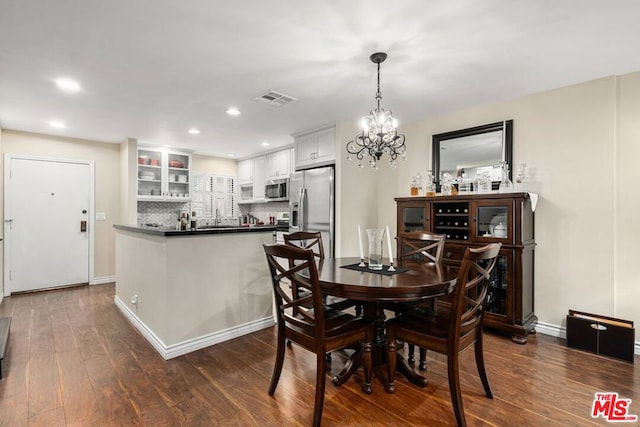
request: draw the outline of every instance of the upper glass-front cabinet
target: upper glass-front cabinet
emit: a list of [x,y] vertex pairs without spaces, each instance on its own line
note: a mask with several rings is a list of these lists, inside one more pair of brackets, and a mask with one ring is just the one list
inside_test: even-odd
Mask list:
[[138,175],[137,179],[138,185],[138,200],[155,201],[187,201],[190,197],[190,154],[151,149],[138,148]]

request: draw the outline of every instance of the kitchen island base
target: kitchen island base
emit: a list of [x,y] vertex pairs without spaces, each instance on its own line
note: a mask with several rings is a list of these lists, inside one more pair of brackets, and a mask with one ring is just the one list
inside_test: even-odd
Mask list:
[[144,233],[116,227],[116,305],[165,360],[274,325],[271,285],[262,245],[273,241],[273,231],[212,234],[169,235]]

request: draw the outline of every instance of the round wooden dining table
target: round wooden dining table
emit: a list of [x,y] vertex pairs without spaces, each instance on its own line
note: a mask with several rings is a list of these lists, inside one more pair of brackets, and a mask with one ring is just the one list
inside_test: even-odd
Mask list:
[[[432,264],[424,264],[401,267],[395,267],[397,271],[389,276],[389,265],[384,265],[381,271],[370,270],[366,268],[359,270],[344,267],[358,265],[360,258],[323,258],[317,263],[320,286],[324,295],[345,298],[360,302],[363,307],[363,317],[374,321],[376,325],[373,343],[373,355],[374,365],[384,365],[386,342],[384,324],[386,317],[384,310],[387,303],[421,301],[445,295],[451,292],[456,283],[457,271],[455,267]],[[357,348],[342,371],[332,379],[335,385],[341,385],[351,376],[361,363],[361,352]],[[427,380],[414,372],[404,360],[398,360],[398,371],[414,383],[423,387]]]
[[394,267],[398,270],[391,276],[382,273],[388,273],[389,265],[384,265],[382,270],[377,271],[366,268],[361,271],[343,267],[360,263],[360,258],[326,258],[318,260],[318,272],[321,289],[326,294],[361,301],[388,302],[401,302],[416,301],[446,295],[455,285],[457,270],[451,267],[432,264],[413,265],[406,267]]

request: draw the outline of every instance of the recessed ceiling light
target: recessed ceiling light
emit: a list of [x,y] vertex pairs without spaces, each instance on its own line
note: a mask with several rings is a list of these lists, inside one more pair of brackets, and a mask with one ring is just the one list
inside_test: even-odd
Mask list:
[[235,154],[233,153],[227,153],[227,156],[230,157],[235,157]]
[[61,78],[54,80],[59,89],[65,91],[65,92],[74,93],[78,92],[82,89],[81,88],[80,84],[76,81],[72,79],[64,78]]
[[57,128],[65,128],[66,126],[64,122],[53,120],[54,121],[49,121],[49,125],[52,127]]
[[269,143],[265,141],[261,143],[261,146],[269,146]]
[[199,130],[195,128],[192,128],[187,131],[191,134],[197,135],[195,134],[200,134],[200,131]]
[[240,111],[235,107],[229,107],[226,111],[227,114],[232,116],[236,116],[240,115]]

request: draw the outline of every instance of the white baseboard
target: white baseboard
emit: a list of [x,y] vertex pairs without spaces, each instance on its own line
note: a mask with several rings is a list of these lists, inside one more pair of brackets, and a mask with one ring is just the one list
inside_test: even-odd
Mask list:
[[[114,300],[116,305],[131,322],[158,352],[166,360],[222,342],[273,326],[275,322],[271,316],[231,328],[168,346],[164,343],[116,296]],[[535,327],[536,333],[552,336],[557,338],[566,339],[566,328],[561,326],[551,324],[542,322],[538,322]],[[634,342],[634,353],[640,356],[640,342]]]
[[104,277],[95,277],[88,283],[91,285],[96,285],[103,284],[112,283],[116,281],[116,276],[106,276]]
[[[535,328],[536,332],[552,336],[563,339],[566,339],[566,328],[559,326],[546,323],[542,322],[538,322]],[[634,344],[634,354],[640,355],[640,342],[636,341]]]
[[147,327],[130,308],[117,297],[113,298],[116,305],[132,324],[147,340],[165,360],[173,358],[216,344],[273,326],[275,323],[273,317],[268,317],[213,333],[174,344],[168,346]]
[[546,323],[542,322],[537,322],[535,329],[537,333],[541,333],[547,335],[553,336],[559,338],[566,339],[566,328],[556,325]]

